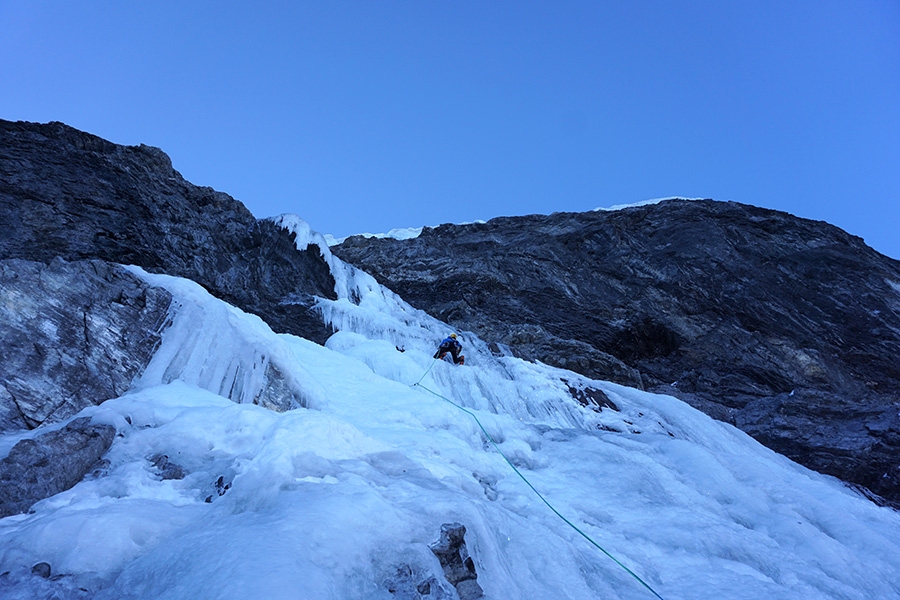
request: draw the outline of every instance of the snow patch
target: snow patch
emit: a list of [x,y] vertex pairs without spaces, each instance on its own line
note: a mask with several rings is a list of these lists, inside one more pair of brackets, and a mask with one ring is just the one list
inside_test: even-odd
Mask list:
[[900,293],[900,282],[896,282],[892,280],[886,279],[885,278],[886,283],[898,293]]
[[415,227],[411,228],[395,228],[386,233],[363,233],[337,238],[329,234],[324,236],[329,246],[339,245],[349,237],[353,237],[360,236],[366,238],[375,238],[379,239],[390,238],[400,240],[405,240],[417,238],[421,233],[424,227]]
[[678,196],[674,196],[672,197],[667,197],[654,199],[650,199],[633,203],[613,205],[608,207],[600,207],[593,209],[594,212],[601,211],[616,211],[630,208],[657,204],[669,200],[689,200],[691,201],[704,200],[704,198],[686,198]]

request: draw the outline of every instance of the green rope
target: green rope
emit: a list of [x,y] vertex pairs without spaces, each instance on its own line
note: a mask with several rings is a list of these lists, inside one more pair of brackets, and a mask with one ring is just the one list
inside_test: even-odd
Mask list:
[[419,380],[414,384],[413,383],[413,387],[418,386],[432,368],[437,361],[438,359],[434,358],[431,364],[430,364],[428,368]]
[[535,488],[503,452],[473,412],[424,386],[419,385],[424,376],[413,387],[417,386],[449,403],[472,417],[490,442],[511,468],[540,499],[555,514],[584,538],[628,573],[660,600],[664,600],[653,588],[596,542],[588,535],[564,516],[546,500],[542,494]]

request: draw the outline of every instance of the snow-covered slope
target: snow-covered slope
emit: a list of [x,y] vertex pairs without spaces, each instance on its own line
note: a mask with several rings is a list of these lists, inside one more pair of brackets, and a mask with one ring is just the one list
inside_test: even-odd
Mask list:
[[[297,232],[297,245],[318,244],[336,277],[338,300],[319,303],[319,308],[338,331],[324,347],[294,336],[274,334],[260,319],[218,301],[190,281],[134,270],[149,282],[169,289],[179,306],[153,362],[130,393],[80,413],[118,428],[106,473],[35,505],[33,513],[0,519],[0,588],[8,598],[293,598],[330,599],[411,597],[394,585],[404,572],[417,581],[442,572],[430,549],[445,522],[467,526],[466,540],[487,599],[654,598],[654,594],[552,512],[515,472],[462,407],[474,414],[510,461],[556,509],[666,599],[887,599],[900,597],[900,515],[866,501],[834,479],[811,472],[766,449],[736,429],[713,420],[673,398],[582,378],[574,373],[491,354],[484,342],[462,332],[466,367],[431,360],[437,342],[451,331],[331,255],[325,242],[297,218],[285,217],[279,223]],[[264,395],[274,369],[292,409],[278,413],[252,403]],[[620,410],[585,408],[572,397],[569,387],[601,389]],[[149,459],[162,453],[186,471],[185,478],[163,480]],[[44,560],[65,577],[53,581],[30,575],[31,566]],[[456,592],[444,581],[422,597],[453,598]]]

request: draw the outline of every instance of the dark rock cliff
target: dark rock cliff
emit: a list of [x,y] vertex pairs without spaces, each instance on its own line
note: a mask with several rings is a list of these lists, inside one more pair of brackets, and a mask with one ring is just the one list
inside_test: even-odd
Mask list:
[[17,258],[48,263],[58,257],[68,261],[94,259],[141,266],[147,270],[193,279],[223,300],[262,317],[275,331],[292,333],[322,343],[330,333],[310,309],[313,296],[334,298],[334,280],[316,248],[297,252],[291,234],[267,220],[258,221],[239,201],[207,187],[198,187],[184,180],[161,150],[144,145],[132,147],[118,145],[59,123],[41,124],[0,121],[0,259]]
[[410,303],[459,328],[473,331],[487,341],[509,346],[516,355],[645,389],[676,395],[718,419],[731,422],[771,448],[807,466],[863,486],[898,505],[900,495],[900,263],[871,250],[863,241],[827,224],[741,204],[707,201],[671,201],[612,212],[571,213],[494,219],[483,224],[426,228],[418,238],[409,240],[351,238],[331,249],[337,256],[369,272]]

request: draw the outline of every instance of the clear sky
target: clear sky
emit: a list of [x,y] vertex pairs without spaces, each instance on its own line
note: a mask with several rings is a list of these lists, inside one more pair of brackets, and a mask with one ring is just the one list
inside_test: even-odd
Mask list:
[[42,121],[58,120],[119,143],[159,145],[188,180],[227,192],[246,204],[257,217],[296,212],[318,231],[337,235],[555,211],[579,211],[673,195],[739,201],[827,221],[863,238],[881,253],[900,257],[900,1],[870,0],[489,2],[448,1],[172,2],[0,0],[0,119]]

